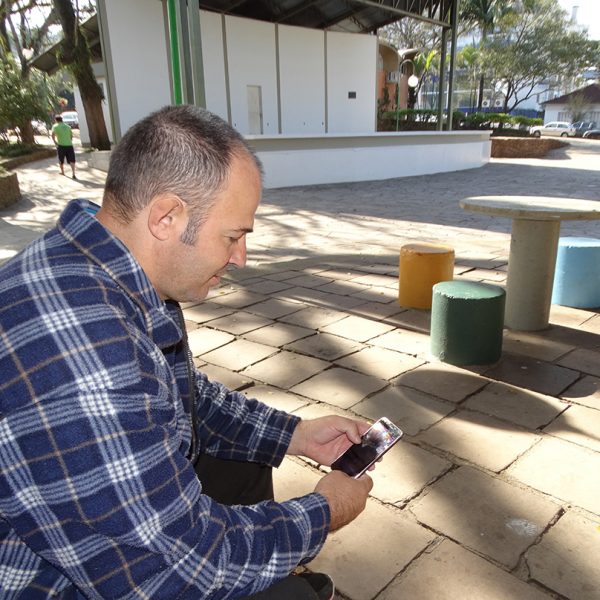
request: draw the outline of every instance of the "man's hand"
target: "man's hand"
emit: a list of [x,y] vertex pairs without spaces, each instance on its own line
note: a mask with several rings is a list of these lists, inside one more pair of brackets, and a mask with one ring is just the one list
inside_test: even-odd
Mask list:
[[370,428],[369,423],[332,415],[310,420],[302,420],[297,426],[293,434],[287,453],[293,455],[305,456],[314,460],[320,464],[330,466],[333,461],[353,444],[360,442],[360,436]]
[[372,479],[366,474],[357,479],[352,478],[340,471],[331,471],[320,480],[314,491],[323,495],[329,504],[331,517],[330,526],[330,531],[335,531],[353,520],[364,510],[369,493],[373,485]]

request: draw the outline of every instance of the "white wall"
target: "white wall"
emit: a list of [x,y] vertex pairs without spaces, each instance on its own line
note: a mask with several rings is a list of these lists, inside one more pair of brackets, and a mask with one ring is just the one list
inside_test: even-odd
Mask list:
[[476,168],[489,162],[491,149],[490,131],[472,132],[418,132],[345,135],[305,136],[282,136],[274,138],[247,136],[248,141],[257,153],[264,166],[266,188],[376,180]]
[[132,125],[147,114],[171,102],[168,56],[163,18],[163,8],[160,2],[144,0],[105,0],[108,29],[107,35],[114,77],[114,88],[112,92],[116,100],[121,136]]
[[323,31],[289,26],[278,26],[278,33],[281,113],[281,134],[325,133],[326,129],[325,118],[326,95],[325,84],[325,35]]
[[[376,108],[377,36],[326,32],[326,39],[328,133],[375,132]],[[356,92],[356,99],[350,99],[348,92]]]
[[200,11],[200,19],[202,50],[203,58],[206,108],[226,120],[229,118],[228,113],[224,46],[223,41],[223,15],[206,11]]
[[231,111],[231,124],[242,133],[249,132],[247,85],[261,86],[262,96],[263,134],[277,134],[279,128],[276,61],[275,28],[271,23],[228,16],[224,19],[226,23],[226,41]]
[[[108,93],[106,83],[104,66],[103,63],[94,63],[92,66],[98,83],[102,88],[104,95],[104,99],[102,102],[102,107],[104,118],[110,141],[113,142],[112,127],[108,102]],[[83,104],[80,93],[79,88],[75,85],[74,90],[75,107],[78,114],[79,122],[80,142],[85,146],[90,146],[90,141],[89,130],[87,124]]]

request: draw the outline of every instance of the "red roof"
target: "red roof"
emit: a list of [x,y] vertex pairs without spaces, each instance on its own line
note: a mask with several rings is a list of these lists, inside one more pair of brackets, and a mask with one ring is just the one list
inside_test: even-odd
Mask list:
[[600,84],[592,84],[587,86],[545,102],[542,104],[564,104],[569,102],[574,97],[578,97],[582,96],[585,101],[591,104],[600,104]]

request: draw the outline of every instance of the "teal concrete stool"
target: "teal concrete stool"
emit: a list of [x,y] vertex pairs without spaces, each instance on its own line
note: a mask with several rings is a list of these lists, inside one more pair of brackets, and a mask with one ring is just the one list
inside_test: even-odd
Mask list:
[[505,297],[505,289],[492,285],[467,281],[446,281],[434,285],[431,318],[431,352],[435,357],[444,362],[455,365],[466,365],[489,364],[499,360],[502,350]]
[[559,243],[551,303],[560,305],[578,308],[595,308],[600,307],[600,240],[586,237],[561,237]]

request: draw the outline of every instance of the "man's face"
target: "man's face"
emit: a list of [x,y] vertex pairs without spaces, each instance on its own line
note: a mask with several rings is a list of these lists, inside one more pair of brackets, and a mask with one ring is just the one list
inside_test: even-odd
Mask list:
[[242,268],[246,262],[246,234],[253,230],[254,216],[261,198],[261,183],[258,170],[250,157],[243,155],[233,157],[229,178],[204,222],[198,230],[194,245],[185,244],[180,240],[174,241],[170,253],[170,266],[165,269],[163,284],[163,295],[180,302],[198,301],[205,298],[210,288],[218,285],[221,277],[230,263]]

